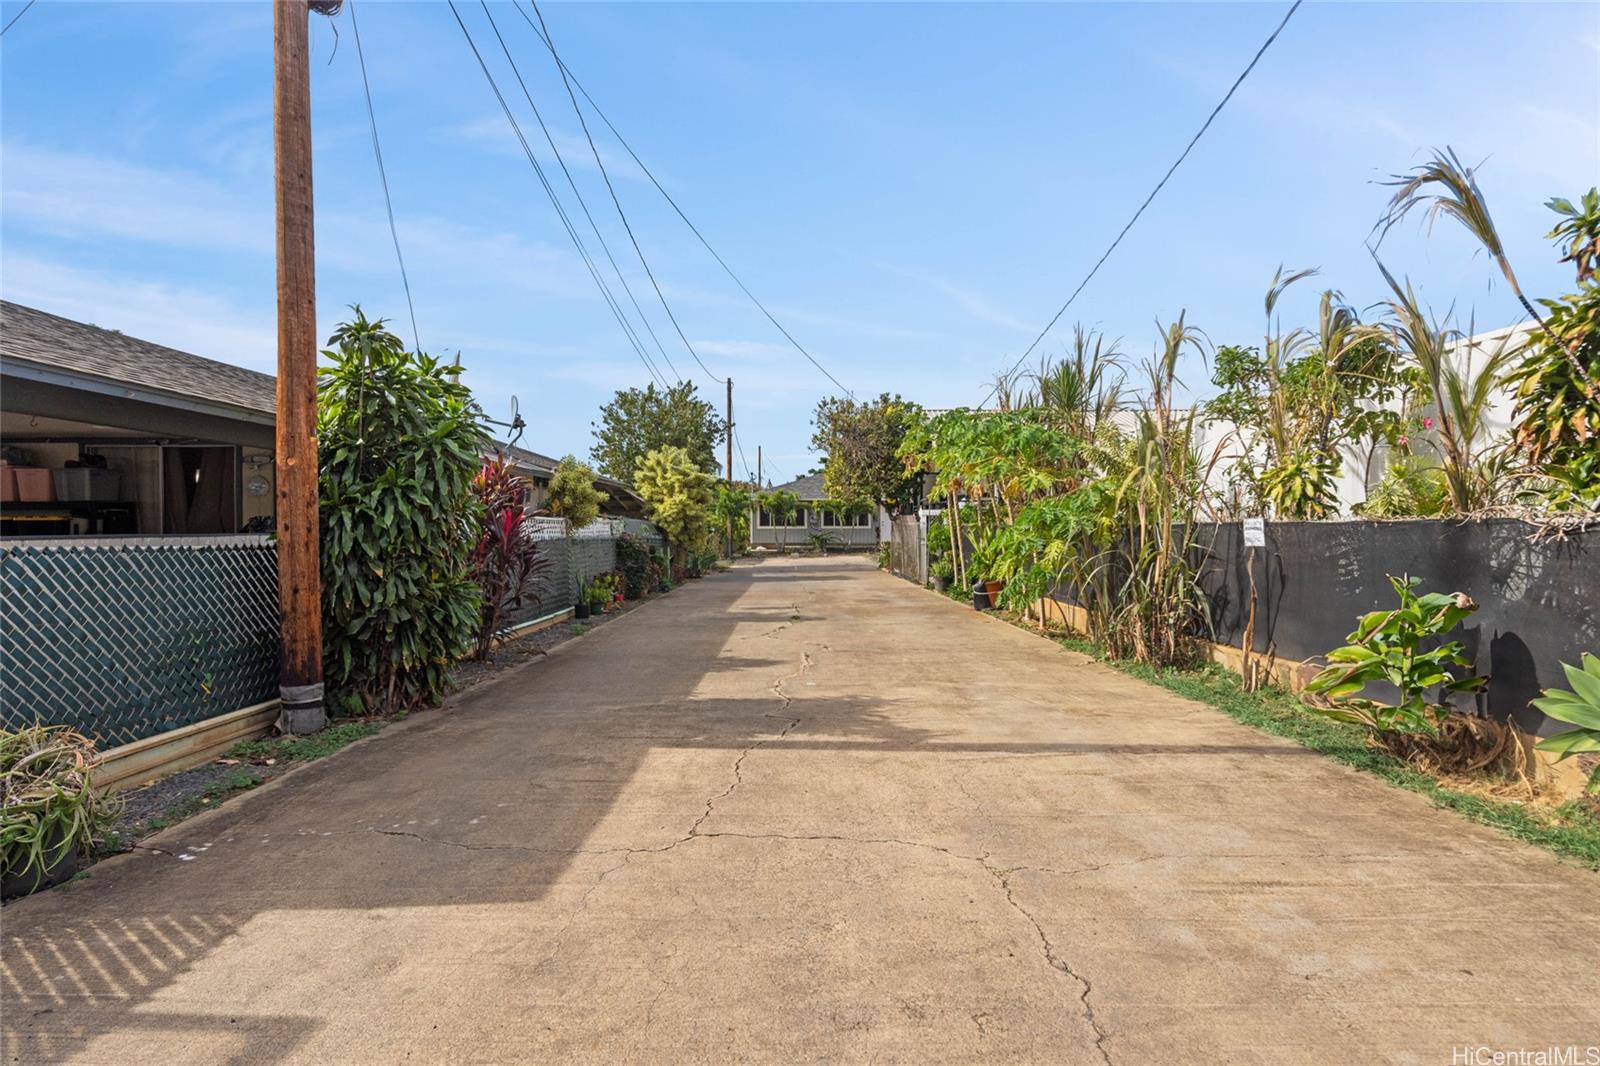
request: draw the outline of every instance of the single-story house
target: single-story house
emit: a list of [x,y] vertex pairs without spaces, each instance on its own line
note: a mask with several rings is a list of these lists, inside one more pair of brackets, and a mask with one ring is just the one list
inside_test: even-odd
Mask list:
[[890,522],[886,510],[876,506],[872,513],[840,516],[822,505],[829,499],[823,487],[823,476],[819,473],[801,477],[766,491],[789,491],[799,499],[798,511],[784,524],[759,505],[753,508],[750,533],[752,547],[770,548],[807,546],[809,536],[820,533],[828,533],[839,547],[874,547],[889,538]]
[[[270,528],[274,513],[275,376],[206,358],[7,301],[0,301],[0,445],[6,465],[0,472],[0,536],[110,534],[215,534]],[[514,446],[507,453],[536,487],[535,500],[552,475],[557,460]],[[608,478],[598,484],[608,494],[607,513],[637,517],[642,505],[629,488]]]

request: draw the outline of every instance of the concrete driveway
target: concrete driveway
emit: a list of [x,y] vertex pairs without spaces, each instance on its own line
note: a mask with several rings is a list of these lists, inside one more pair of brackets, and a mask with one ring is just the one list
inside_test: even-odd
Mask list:
[[17,1062],[190,1062],[841,1061],[1118,1063],[1452,1061],[1452,1049],[1600,1044],[1600,878],[1302,750],[876,571],[864,559],[768,560],[692,584],[460,699],[147,842],[147,849],[96,866],[90,879],[4,910],[5,1053]]

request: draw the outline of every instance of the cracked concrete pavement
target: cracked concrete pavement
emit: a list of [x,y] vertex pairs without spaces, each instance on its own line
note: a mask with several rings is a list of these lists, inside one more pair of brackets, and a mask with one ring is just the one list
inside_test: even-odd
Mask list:
[[1600,1043],[1600,878],[1347,769],[846,558],[765,561],[704,580],[361,744],[153,838],[145,849],[101,863],[86,881],[10,905],[3,913],[5,1053],[14,1062],[776,1061],[1449,1062],[1454,1046],[1521,1048]]

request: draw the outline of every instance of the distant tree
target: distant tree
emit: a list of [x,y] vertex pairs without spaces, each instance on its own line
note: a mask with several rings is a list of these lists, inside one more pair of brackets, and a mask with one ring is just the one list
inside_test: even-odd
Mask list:
[[915,498],[917,476],[908,475],[898,450],[908,430],[923,420],[922,408],[896,395],[885,393],[875,400],[865,402],[831,396],[820,401],[815,412],[812,448],[827,455],[823,468],[824,490],[834,499],[866,499],[890,508],[908,506]]
[[651,384],[642,390],[635,388],[618,391],[612,400],[601,408],[600,420],[592,425],[595,441],[590,454],[601,473],[630,485],[635,484],[636,472],[646,453],[669,446],[684,449],[696,469],[710,474],[717,469],[716,448],[725,438],[726,426],[711,404],[697,396],[695,384],[686,380],[663,392]]
[[727,548],[730,558],[738,554],[748,542],[750,511],[754,498],[748,486],[742,484],[733,486],[721,485],[717,487],[712,513],[716,523],[716,531],[728,538]]
[[800,511],[800,500],[796,493],[788,490],[778,489],[759,494],[759,504],[777,524],[779,530],[780,546],[780,554],[786,554],[786,540],[787,528]]
[[639,462],[634,485],[646,505],[648,515],[667,537],[677,552],[703,550],[708,541],[710,516],[713,504],[713,479],[710,474],[698,468],[687,450],[679,446],[670,445],[647,452]]
[[553,515],[564,519],[569,533],[587,526],[598,517],[604,494],[595,487],[593,470],[570,455],[560,461],[549,484],[548,510]]

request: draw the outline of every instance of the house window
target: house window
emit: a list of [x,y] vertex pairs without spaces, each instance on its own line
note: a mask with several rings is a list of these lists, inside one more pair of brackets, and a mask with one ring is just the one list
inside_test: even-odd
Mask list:
[[808,509],[803,507],[797,509],[793,518],[787,523],[782,522],[765,508],[757,508],[756,521],[757,528],[806,528]]
[[863,528],[869,525],[869,515],[864,513],[840,516],[829,512],[823,512],[822,526],[826,528]]

